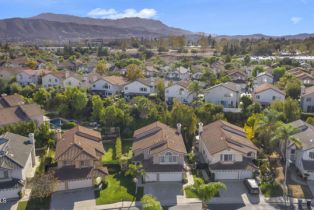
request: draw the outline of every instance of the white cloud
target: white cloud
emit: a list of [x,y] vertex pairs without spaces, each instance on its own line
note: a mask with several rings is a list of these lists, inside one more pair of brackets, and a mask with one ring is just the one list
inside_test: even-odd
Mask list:
[[150,18],[155,17],[157,13],[158,12],[154,9],[145,8],[139,11],[135,11],[137,10],[130,8],[131,9],[127,9],[121,12],[117,11],[116,10],[111,8],[111,9],[96,8],[96,9],[91,10],[87,15],[90,17],[94,18],[109,19],[117,19],[131,17]]
[[291,17],[291,19],[290,19],[293,24],[297,24],[303,19],[300,17]]

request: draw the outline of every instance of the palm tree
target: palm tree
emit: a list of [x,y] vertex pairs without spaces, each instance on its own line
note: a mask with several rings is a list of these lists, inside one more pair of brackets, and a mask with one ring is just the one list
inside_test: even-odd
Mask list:
[[[280,145],[280,150],[283,151],[284,149],[284,154],[283,154],[285,161],[285,175],[284,179],[285,191],[287,194],[287,171],[288,165],[287,156],[287,149],[288,143],[290,143],[295,144],[297,148],[303,147],[302,146],[302,144],[299,139],[293,136],[297,131],[297,129],[293,127],[293,126],[289,124],[285,124],[281,122],[279,122],[277,127],[275,131],[275,135],[271,138],[271,142],[279,143]],[[284,143],[284,148],[281,147],[282,143]]]
[[254,125],[254,129],[256,134],[256,139],[258,140],[257,144],[258,142],[262,148],[268,152],[272,151],[271,150],[270,143],[269,141],[273,135],[274,132],[278,125],[278,121],[281,117],[280,113],[274,110],[265,109],[263,113],[259,115],[258,116]]
[[225,189],[226,191],[226,185],[220,182],[213,182],[206,184],[205,184],[201,182],[196,182],[193,187],[193,190],[198,198],[202,201],[202,209],[207,209],[207,205],[208,201],[212,199],[214,196],[218,194],[221,189]]

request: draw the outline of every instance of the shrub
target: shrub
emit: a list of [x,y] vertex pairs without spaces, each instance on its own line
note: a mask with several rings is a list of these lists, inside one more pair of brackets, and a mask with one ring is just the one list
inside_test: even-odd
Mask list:
[[76,123],[74,122],[70,122],[63,124],[61,128],[64,129],[70,129],[76,126]]
[[121,138],[118,137],[116,140],[115,145],[115,151],[116,159],[119,160],[120,160],[120,159],[122,156],[122,145]]

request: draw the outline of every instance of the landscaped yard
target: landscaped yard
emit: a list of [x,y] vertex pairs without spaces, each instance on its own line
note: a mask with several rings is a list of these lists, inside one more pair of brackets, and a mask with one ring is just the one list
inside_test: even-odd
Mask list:
[[278,197],[283,195],[283,191],[280,185],[275,182],[271,183],[265,183],[267,182],[263,183],[260,186],[261,191],[265,197]]
[[[111,144],[107,143],[109,144],[104,144],[105,151],[106,151],[104,156],[102,158],[102,162],[105,164],[118,164],[118,160],[115,159],[115,145],[113,144]],[[122,141],[122,150],[123,154],[127,155],[127,157],[131,158],[132,156],[132,151],[130,150],[132,146],[132,141]]]
[[28,201],[23,201],[19,202],[17,209],[18,210],[49,210],[50,208],[50,197],[46,199],[32,199]]
[[[109,204],[124,201],[134,201],[135,199],[135,184],[133,181],[132,177],[121,175],[115,174],[117,175],[110,175],[106,177],[106,178],[108,185],[106,188],[100,191],[99,195],[96,195],[96,205]],[[140,199],[143,195],[143,188],[138,188],[138,192],[137,195],[136,200],[140,200]]]

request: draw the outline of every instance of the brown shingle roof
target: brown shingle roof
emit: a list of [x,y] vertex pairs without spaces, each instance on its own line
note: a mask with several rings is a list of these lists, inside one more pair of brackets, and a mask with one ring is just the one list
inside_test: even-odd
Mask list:
[[206,147],[210,154],[214,154],[227,149],[233,149],[246,154],[250,151],[257,150],[257,147],[247,138],[245,133],[242,128],[222,120],[218,120],[203,127],[203,132],[201,135],[201,141],[203,141]]
[[285,95],[285,93],[273,85],[268,83],[265,83],[255,88],[254,93],[257,94],[265,91],[271,89],[283,95]]
[[24,99],[19,95],[17,94],[13,94],[15,95],[2,95],[0,98],[0,108],[2,104],[3,107],[11,107],[21,105],[25,103]]
[[123,78],[125,77],[117,76],[106,76],[104,77],[103,78],[103,79],[114,85],[123,85],[127,83],[128,82],[127,79]]
[[101,137],[100,133],[91,129],[81,126],[77,126],[64,132],[61,139],[58,139],[56,149],[56,159],[60,158],[61,156],[62,155],[66,153],[69,149],[73,147],[77,147],[79,152],[74,154],[72,153],[67,156],[69,159],[73,159],[83,152],[86,153],[91,156],[97,160],[99,159],[99,153],[101,156],[105,152],[101,141]]
[[68,180],[73,180],[90,178],[103,177],[101,176],[107,175],[109,174],[107,168],[103,167],[99,168],[87,167],[89,168],[76,168],[73,166],[64,166],[66,167],[59,168],[57,169],[55,174],[59,181],[60,179],[61,181]]
[[314,86],[310,86],[312,87],[308,87],[304,89],[304,94],[303,92],[302,96],[307,95],[313,93],[314,93]]
[[135,131],[133,136],[135,140],[134,141],[132,148],[133,151],[139,150],[150,149],[152,153],[158,153],[166,149],[170,149],[177,152],[186,154],[186,150],[182,135],[177,134],[176,130],[158,121],[155,122]]
[[44,111],[36,104],[25,104],[23,105],[17,106],[4,108],[0,108],[0,126],[3,125],[14,123],[16,123],[20,121],[29,120],[36,116],[43,115],[44,113]]

